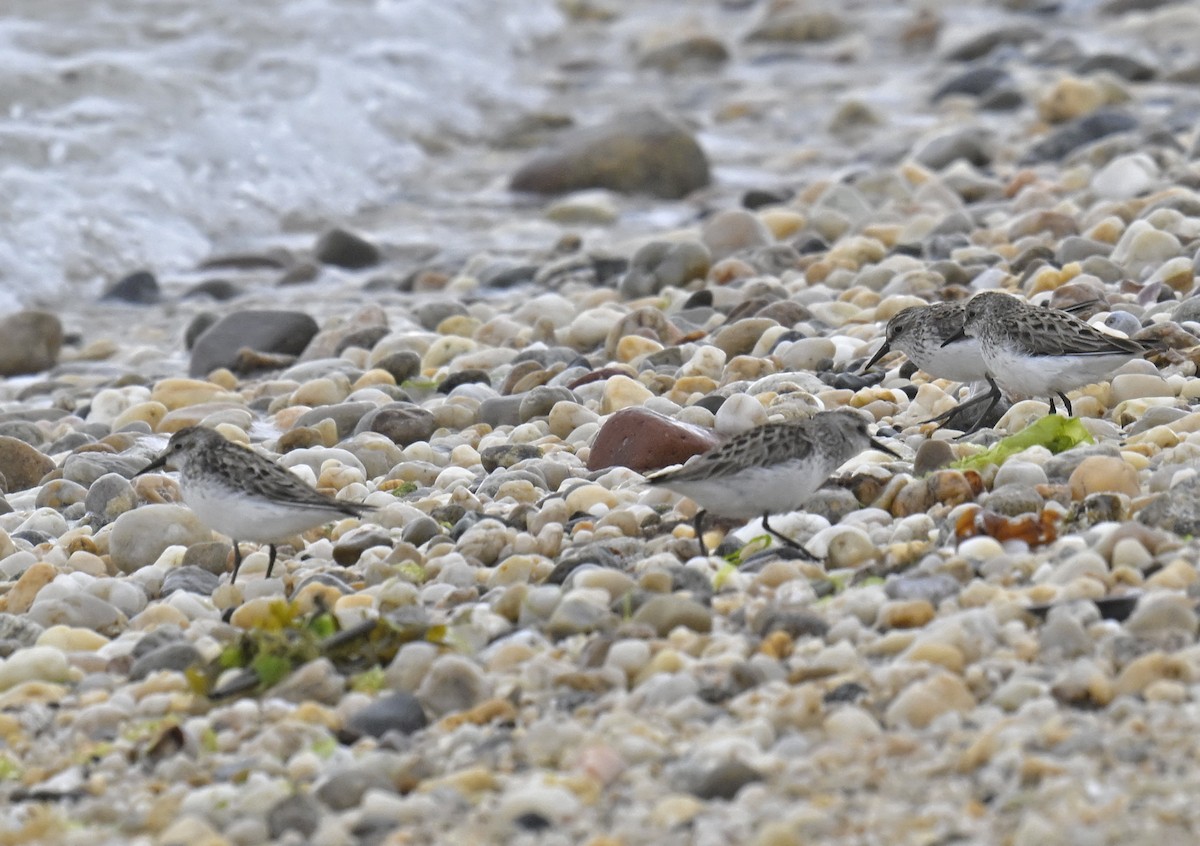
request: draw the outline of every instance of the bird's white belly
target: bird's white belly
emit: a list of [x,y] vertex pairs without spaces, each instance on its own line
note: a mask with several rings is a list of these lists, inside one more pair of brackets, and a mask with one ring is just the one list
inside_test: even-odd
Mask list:
[[338,513],[297,508],[237,495],[218,488],[193,485],[185,487],[184,501],[204,524],[232,539],[263,543],[276,543],[337,518]]
[[946,347],[936,347],[925,351],[919,356],[909,356],[921,370],[937,378],[962,382],[976,382],[984,379],[988,372],[978,342],[972,338],[965,341],[956,342]]
[[799,509],[823,483],[831,471],[826,467],[819,467],[812,462],[790,461],[768,467],[750,467],[730,474],[703,480],[672,482],[665,486],[692,499],[706,510],[718,515],[738,519],[748,519],[768,513],[777,514]]
[[988,356],[988,367],[996,383],[1010,400],[1045,399],[1059,392],[1065,393],[1090,384],[1107,380],[1115,370],[1134,356],[1129,354],[1101,355],[1027,356],[1021,355],[1006,347],[996,347]]

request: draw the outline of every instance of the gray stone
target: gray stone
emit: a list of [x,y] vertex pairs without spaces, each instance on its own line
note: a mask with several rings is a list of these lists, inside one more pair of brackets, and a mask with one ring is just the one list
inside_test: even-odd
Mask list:
[[541,417],[548,416],[554,405],[560,401],[573,402],[578,400],[573,392],[564,387],[553,387],[541,385],[521,395],[521,399],[518,409],[520,419],[522,423]]
[[624,298],[631,299],[654,295],[669,286],[682,287],[694,279],[703,279],[708,273],[712,260],[711,254],[706,246],[698,241],[685,240],[680,242],[652,241],[639,248],[631,259],[629,267],[619,283],[619,291]]
[[432,332],[446,319],[453,316],[460,316],[469,314],[466,308],[461,302],[455,300],[433,300],[417,304],[412,308],[411,317],[423,328]]
[[378,408],[377,404],[369,401],[353,401],[318,407],[310,410],[301,415],[293,424],[294,428],[313,426],[326,419],[332,419],[337,427],[338,438],[342,439],[348,437],[353,433],[364,416]]
[[162,298],[161,289],[154,275],[147,271],[142,270],[127,275],[108,288],[101,297],[101,301],[112,301],[143,305],[148,305],[160,302]]
[[402,534],[402,540],[415,546],[419,547],[431,539],[445,534],[441,525],[431,517],[423,516],[413,520],[406,525]]
[[230,556],[232,552],[232,544],[224,541],[203,541],[189,545],[184,555],[180,569],[187,568],[196,568],[217,576],[223,574],[229,567]]
[[320,810],[308,795],[295,794],[275,803],[267,812],[267,828],[271,840],[276,840],[292,830],[307,840],[316,831],[321,819]]
[[201,377],[220,367],[235,368],[242,348],[265,354],[300,355],[319,329],[311,316],[302,312],[277,310],[246,310],[232,313],[222,318],[198,337],[191,351],[189,376]]
[[759,771],[738,759],[720,761],[713,765],[700,767],[688,766],[683,770],[682,779],[684,789],[702,799],[733,799],[745,785],[762,780],[763,776]]
[[92,516],[97,525],[106,525],[124,513],[133,509],[137,502],[136,494],[131,484],[121,473],[105,473],[90,484],[84,501],[86,512]]
[[269,690],[267,695],[284,699],[291,702],[298,703],[313,701],[329,705],[336,705],[345,693],[345,681],[329,659],[323,657],[305,663]]
[[363,735],[381,737],[389,731],[394,731],[407,735],[420,730],[428,724],[428,720],[418,699],[409,693],[398,691],[379,698],[351,716],[347,724],[348,728]]
[[394,792],[394,786],[377,773],[354,768],[346,768],[333,774],[314,791],[316,798],[327,807],[335,811],[343,811],[357,807],[368,790],[376,789]]
[[340,228],[335,228],[322,234],[315,245],[314,254],[317,260],[323,263],[349,269],[361,269],[378,264],[381,257],[377,247],[359,235]]
[[126,479],[130,479],[148,463],[147,458],[131,455],[117,455],[93,451],[72,454],[66,457],[62,466],[63,478],[80,484],[89,488],[102,477],[109,474],[116,474]]
[[392,540],[388,531],[379,527],[367,525],[353,530],[340,537],[333,547],[333,558],[339,564],[345,567],[349,567],[355,564],[366,550],[377,547],[392,547]]
[[185,642],[176,642],[164,645],[136,659],[130,668],[129,675],[132,680],[140,680],[157,671],[164,670],[183,671],[201,662],[201,654],[192,644]]
[[437,717],[469,709],[490,695],[490,683],[483,671],[476,663],[463,656],[448,654],[434,660],[416,692],[416,697],[428,712]]
[[399,446],[407,446],[411,444],[428,440],[437,429],[435,417],[431,412],[412,403],[394,402],[374,409],[363,415],[355,427],[354,433],[375,432],[383,435]]
[[408,350],[402,350],[385,355],[374,364],[375,368],[384,370],[393,376],[399,386],[406,381],[420,375],[421,363],[420,355]]
[[[184,591],[203,596],[211,596],[219,584],[219,576],[208,570],[193,564],[187,564],[185,555],[185,564],[168,572],[162,583],[161,593],[164,597],[176,591]],[[222,553],[222,563],[224,563],[224,554],[230,547],[223,543],[217,543]],[[197,544],[198,547],[206,544]]]
[[712,630],[713,618],[711,609],[683,595],[655,595],[641,605],[633,615],[633,622],[650,626],[661,637],[665,637],[675,628],[681,626],[706,634]]
[[503,444],[485,448],[481,453],[481,463],[486,472],[491,473],[500,468],[509,468],[522,461],[540,458],[542,454],[542,450],[534,444]]
[[46,628],[57,625],[88,628],[111,637],[118,633],[127,623],[126,617],[112,604],[90,594],[76,593],[58,598],[37,598],[27,613],[30,620]]
[[488,398],[481,403],[479,409],[479,420],[495,429],[502,426],[516,426],[522,422],[521,411],[521,406],[524,396],[519,395]]

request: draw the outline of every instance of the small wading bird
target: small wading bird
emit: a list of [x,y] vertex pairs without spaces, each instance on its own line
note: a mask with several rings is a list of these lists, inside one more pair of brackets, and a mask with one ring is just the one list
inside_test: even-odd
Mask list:
[[[966,315],[966,303],[960,300],[905,308],[893,316],[886,325],[884,342],[863,367],[864,371],[870,369],[888,353],[894,350],[902,351],[916,367],[935,378],[967,383],[987,383],[989,391],[979,391],[955,407],[924,423],[950,422],[971,407],[990,401],[985,411],[974,419],[974,425],[967,428],[968,433],[983,424],[988,414],[1001,397],[1001,393],[989,374],[979,339],[962,333]],[[1071,305],[1063,310],[1072,314],[1096,307],[1101,301],[1093,299]]]
[[230,441],[212,429],[194,426],[181,429],[172,436],[164,452],[135,476],[161,468],[178,470],[183,500],[202,522],[232,539],[235,559],[231,582],[235,581],[242,562],[239,540],[269,544],[269,562],[266,576],[270,578],[276,558],[276,544],[307,530],[346,516],[358,517],[373,508],[361,504],[337,500],[317,490],[286,469],[248,448]]
[[867,419],[850,409],[819,413],[802,422],[768,423],[747,431],[673,469],[658,472],[646,478],[649,484],[666,488],[693,500],[701,506],[693,522],[702,557],[708,554],[703,539],[703,519],[708,512],[727,518],[746,520],[761,516],[766,531],[815,560],[800,544],[769,526],[768,516],[798,510],[837,468],[869,447],[899,458],[898,454],[869,434]]
[[1056,412],[1055,397],[1060,398],[1068,417],[1074,413],[1066,392],[1105,380],[1121,365],[1152,350],[1142,343],[1108,334],[1067,312],[1033,306],[1018,298],[1001,292],[988,291],[979,294],[966,303],[963,328],[942,345],[950,346],[964,337],[977,339],[989,376],[1011,402],[1046,397],[1052,414]]

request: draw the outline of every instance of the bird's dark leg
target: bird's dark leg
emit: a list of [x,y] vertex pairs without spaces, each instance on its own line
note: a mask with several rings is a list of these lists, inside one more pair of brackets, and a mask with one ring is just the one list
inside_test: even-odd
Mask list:
[[940,423],[946,420],[964,410],[970,408],[979,404],[991,397],[991,393],[981,393],[970,397],[954,406],[950,409],[932,418],[920,422],[918,425],[924,425],[932,423]]
[[693,523],[694,530],[699,546],[701,557],[707,557],[707,551],[703,537],[703,524],[706,511],[702,509],[697,511]]
[[1069,400],[1065,394],[1061,392],[1057,392],[1062,401],[1066,411],[1066,416],[1070,417],[1073,416],[1073,409]]
[[812,561],[819,561],[820,558],[812,554],[802,545],[793,539],[781,533],[769,525],[769,513],[764,513],[762,519],[764,530],[770,534],[781,540],[787,545],[798,550],[805,559]]
[[1053,394],[1048,397],[1050,409],[1050,414],[1052,415],[1057,413],[1055,400]]
[[238,572],[242,563],[242,558],[239,544],[237,540],[233,540],[234,560],[234,566],[230,584],[235,583]]
[[976,431],[982,426],[984,421],[999,402],[1002,396],[1000,390],[993,380],[989,378],[988,381],[991,387],[991,391],[986,395],[991,400],[983,412],[979,415],[974,424],[963,433],[962,438]]
[[276,545],[273,543],[269,545],[269,561],[266,578],[270,578],[276,559],[277,550]]

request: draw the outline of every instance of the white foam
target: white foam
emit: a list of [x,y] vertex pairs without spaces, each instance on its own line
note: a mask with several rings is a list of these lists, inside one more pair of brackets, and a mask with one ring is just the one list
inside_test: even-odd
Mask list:
[[514,59],[562,24],[552,0],[505,0],[481,13],[474,0],[226,0],[111,4],[80,0],[6,0],[0,34],[0,308],[19,302],[50,302],[68,290],[94,294],[106,280],[144,266],[161,273],[185,269],[214,252],[238,249],[285,228],[316,227],[403,193],[426,161],[420,139],[478,136],[487,129],[488,116],[506,105],[534,105],[535,89],[522,82]]

